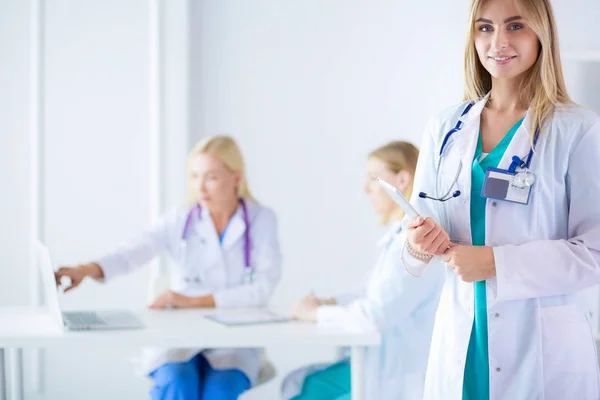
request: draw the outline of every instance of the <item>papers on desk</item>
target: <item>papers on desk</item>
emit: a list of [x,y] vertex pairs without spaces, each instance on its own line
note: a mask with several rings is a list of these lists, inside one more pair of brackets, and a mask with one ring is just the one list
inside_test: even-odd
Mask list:
[[286,322],[291,319],[288,317],[279,315],[265,309],[257,309],[253,310],[245,309],[243,310],[228,310],[204,317],[205,318],[228,326],[243,325],[260,324],[271,323]]

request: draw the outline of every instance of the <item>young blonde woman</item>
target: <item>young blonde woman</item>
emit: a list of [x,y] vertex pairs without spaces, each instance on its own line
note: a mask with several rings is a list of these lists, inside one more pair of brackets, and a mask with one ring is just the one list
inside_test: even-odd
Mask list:
[[409,221],[402,258],[406,269],[415,276],[445,269],[446,279],[435,324],[425,390],[425,399],[513,399],[600,399],[596,351],[587,308],[580,291],[600,283],[600,183],[600,120],[596,114],[572,103],[567,94],[561,66],[556,25],[549,0],[473,0],[471,8],[465,58],[465,100],[432,120],[425,131],[412,202],[424,217]]
[[[71,268],[60,268],[55,275],[58,283],[63,276],[71,277],[71,285],[65,291],[75,288],[87,277],[107,281],[141,266],[161,254],[168,254],[177,265],[171,275],[171,288],[156,299],[150,308],[178,308],[211,307],[223,308],[264,306],[280,277],[280,253],[274,212],[256,203],[250,193],[246,179],[243,158],[234,140],[228,137],[212,137],[199,142],[190,153],[188,162],[189,184],[189,203],[164,217],[155,227],[134,241],[125,244],[97,261]],[[259,349],[172,349],[162,355],[163,365],[157,365],[149,373],[155,384],[150,393],[152,400],[198,399],[234,400],[257,380],[260,364]]]
[[[388,231],[379,243],[379,260],[370,272],[366,283],[361,283],[358,291],[333,298],[321,299],[309,295],[299,300],[295,305],[293,314],[298,319],[325,324],[365,327],[379,330],[382,334],[381,346],[367,349],[365,360],[366,379],[365,384],[366,398],[370,400],[422,400],[427,359],[433,327],[434,316],[444,277],[442,271],[433,272],[423,279],[412,277],[403,269],[400,259],[403,243],[399,238],[403,213],[375,180],[379,177],[393,184],[407,196],[411,193],[418,152],[414,146],[405,142],[392,142],[372,152],[367,160],[367,180],[365,191],[371,201],[373,210],[383,217],[383,221],[388,227]],[[283,399],[302,400],[306,399],[317,400],[350,399],[350,367],[348,358],[332,365],[302,369],[290,375],[283,384]]]

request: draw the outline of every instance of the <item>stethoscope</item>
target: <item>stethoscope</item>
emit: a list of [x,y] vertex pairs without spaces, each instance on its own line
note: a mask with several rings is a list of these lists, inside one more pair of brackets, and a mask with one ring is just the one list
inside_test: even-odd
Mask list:
[[[535,183],[535,175],[529,169],[530,164],[539,135],[539,126],[535,133],[533,144],[525,160],[516,155],[512,157],[512,161],[510,166],[508,172],[515,174],[513,184],[524,189],[531,186]],[[447,132],[443,140],[440,148],[436,172],[435,186],[436,196],[439,187],[438,182],[439,173],[441,165],[449,139],[454,134],[458,132],[463,128],[464,124],[462,117],[467,114],[473,105],[473,103],[469,103],[462,112],[454,128]],[[459,166],[451,184],[446,192],[442,196],[436,197],[430,196],[424,192],[419,193],[420,198],[444,202],[461,195],[461,191],[457,190],[451,193],[452,189],[456,184],[460,175],[462,168],[462,160],[459,160]],[[520,172],[516,173],[516,167],[522,168]]]
[[[244,279],[245,283],[249,283],[253,281],[254,276],[254,272],[251,266],[251,256],[250,252],[251,248],[250,229],[250,222],[247,207],[244,199],[240,199],[239,203],[242,209],[242,213],[245,226],[244,239]],[[200,205],[196,204],[189,212],[186,218],[181,237],[180,244],[183,259],[182,266],[187,270],[186,260],[187,250],[187,239],[194,215],[198,215],[198,220],[200,220],[202,216],[202,210]],[[194,278],[184,277],[185,283],[192,283],[190,282],[200,283],[200,278],[196,275]]]

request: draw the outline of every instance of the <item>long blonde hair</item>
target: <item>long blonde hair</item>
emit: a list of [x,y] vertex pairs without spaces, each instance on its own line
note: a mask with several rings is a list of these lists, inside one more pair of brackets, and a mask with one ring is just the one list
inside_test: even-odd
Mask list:
[[[517,0],[523,18],[527,20],[532,29],[536,34],[540,43],[540,52],[535,64],[531,67],[521,85],[520,91],[522,104],[532,108],[533,116],[531,130],[532,139],[537,128],[541,128],[558,103],[572,103],[567,93],[561,63],[556,24],[552,7],[549,0]],[[471,6],[465,56],[465,87],[464,100],[474,102],[482,99],[492,89],[492,81],[490,73],[484,68],[480,61],[475,47],[474,38],[476,30],[475,21],[478,12],[481,6],[486,0],[473,0]]]
[[[392,172],[396,174],[403,170],[409,172],[411,176],[411,181],[402,194],[408,199],[412,194],[415,171],[419,154],[419,150],[411,143],[403,141],[393,141],[374,150],[369,154],[369,158],[375,158],[380,161]],[[385,224],[394,219],[400,219],[404,216],[404,212],[398,207],[392,212],[382,216],[382,223]]]
[[245,198],[256,202],[249,189],[246,177],[245,165],[241,151],[233,138],[226,136],[216,136],[203,139],[193,147],[188,156],[188,202],[191,204],[196,202],[196,197],[190,185],[191,179],[191,164],[194,157],[200,154],[208,154],[216,156],[232,171],[241,173],[240,181],[237,187],[237,196],[240,198]]

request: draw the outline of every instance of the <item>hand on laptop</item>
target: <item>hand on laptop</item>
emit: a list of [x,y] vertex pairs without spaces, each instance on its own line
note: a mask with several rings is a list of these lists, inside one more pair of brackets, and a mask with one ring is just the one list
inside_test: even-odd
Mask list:
[[99,265],[95,263],[90,263],[86,264],[82,264],[75,267],[62,267],[57,271],[55,273],[55,279],[57,287],[61,287],[61,279],[67,276],[70,280],[70,285],[64,289],[65,293],[72,289],[76,288],[85,278],[89,276],[95,279],[101,279],[104,277],[104,273]]

